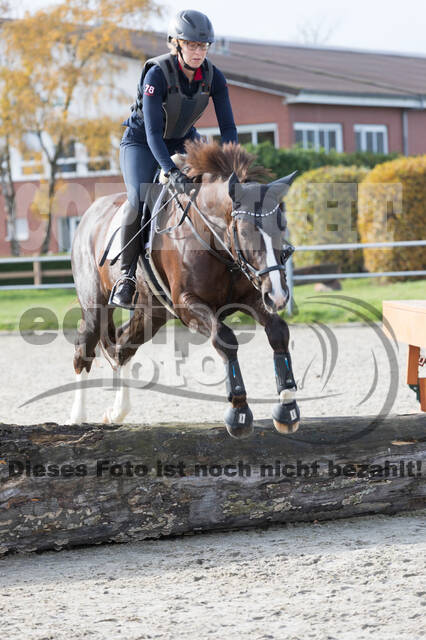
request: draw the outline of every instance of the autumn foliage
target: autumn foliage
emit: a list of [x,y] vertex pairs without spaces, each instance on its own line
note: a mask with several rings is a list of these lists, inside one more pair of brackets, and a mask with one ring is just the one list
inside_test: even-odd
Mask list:
[[[45,194],[39,201],[44,203],[42,214],[46,220],[46,233],[41,252],[48,251],[52,221],[52,204],[61,172],[59,160],[72,142],[78,140],[84,143],[90,156],[108,155],[111,151],[113,138],[121,135],[120,123],[109,115],[108,103],[110,99],[120,100],[114,90],[114,75],[121,72],[125,64],[121,52],[143,58],[142,52],[133,49],[130,29],[122,28],[129,24],[143,30],[148,15],[158,11],[154,2],[150,0],[67,0],[27,15],[23,19],[6,21],[1,24],[1,34],[4,51],[0,79],[9,89],[6,107],[0,115],[5,123],[16,120],[14,134],[34,133],[38,136],[41,149],[49,168],[49,173],[42,188]],[[121,96],[124,116],[128,109],[128,96]]]

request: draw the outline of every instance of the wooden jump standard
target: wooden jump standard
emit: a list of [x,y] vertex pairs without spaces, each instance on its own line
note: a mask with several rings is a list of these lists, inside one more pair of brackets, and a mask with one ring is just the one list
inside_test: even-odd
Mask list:
[[400,300],[395,301],[382,301],[383,311],[384,331],[392,338],[389,328],[391,329],[398,342],[404,342],[409,345],[407,369],[407,384],[416,386],[420,397],[420,409],[426,413],[426,377],[419,377],[419,364],[420,348],[426,348],[426,300]]
[[97,425],[65,426],[50,423],[33,426],[0,425],[0,552],[45,550],[114,541],[121,542],[199,531],[224,530],[273,523],[322,520],[374,513],[393,513],[426,507],[426,415],[388,416],[378,425],[370,418],[332,418],[304,419],[298,432],[288,436],[277,434],[270,420],[256,422],[254,436],[240,441],[230,438],[222,424],[134,426]]

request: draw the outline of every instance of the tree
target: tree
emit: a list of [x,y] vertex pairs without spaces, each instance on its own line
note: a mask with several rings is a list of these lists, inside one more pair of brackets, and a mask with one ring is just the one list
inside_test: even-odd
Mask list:
[[[22,20],[10,21],[4,24],[2,32],[7,57],[14,60],[14,70],[19,76],[19,108],[23,114],[20,124],[21,133],[28,131],[35,132],[49,169],[45,185],[46,191],[42,213],[46,219],[46,230],[40,253],[46,253],[49,247],[52,224],[52,207],[60,176],[61,159],[74,141],[83,137],[90,154],[94,149],[108,155],[113,134],[118,132],[118,123],[107,115],[101,115],[100,103],[114,97],[113,77],[123,68],[123,62],[115,53],[125,50],[139,57],[141,53],[134,50],[129,31],[119,26],[130,19],[141,26],[151,13],[160,13],[152,0],[65,0],[58,5],[40,10],[31,15],[27,13]],[[82,99],[86,100],[96,117],[82,117],[78,109]]]
[[300,24],[297,27],[299,38],[303,44],[319,46],[327,44],[334,33],[338,25],[337,21],[331,24],[326,17],[319,15],[307,18]]
[[2,59],[0,69],[0,177],[1,189],[5,204],[6,210],[8,231],[11,250],[11,254],[15,256],[19,256],[20,250],[19,243],[17,238],[16,209],[16,199],[15,188],[12,177],[11,162],[11,146],[13,146],[14,132],[15,123],[13,123],[11,116],[14,99],[13,100],[14,92],[10,82],[13,74],[8,71]]

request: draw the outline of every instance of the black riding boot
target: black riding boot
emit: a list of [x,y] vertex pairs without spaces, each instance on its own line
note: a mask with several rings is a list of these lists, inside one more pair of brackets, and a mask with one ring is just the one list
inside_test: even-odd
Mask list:
[[121,256],[121,276],[116,282],[112,290],[109,302],[112,305],[131,309],[135,306],[133,299],[135,294],[136,284],[135,272],[140,248],[140,234],[130,243],[131,238],[137,233],[140,228],[141,215],[133,208],[129,201],[126,201],[124,207],[121,232],[121,246],[125,247]]

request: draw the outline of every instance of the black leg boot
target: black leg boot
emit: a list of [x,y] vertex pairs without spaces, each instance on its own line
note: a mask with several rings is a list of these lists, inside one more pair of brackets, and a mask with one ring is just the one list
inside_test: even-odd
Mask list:
[[109,302],[112,306],[116,306],[130,309],[134,308],[134,297],[136,286],[136,281],[135,274],[140,247],[140,237],[139,235],[131,242],[132,237],[137,233],[140,228],[141,215],[132,207],[129,201],[126,201],[124,208],[121,233],[121,246],[125,247],[121,256],[121,275],[114,285],[110,297]]

